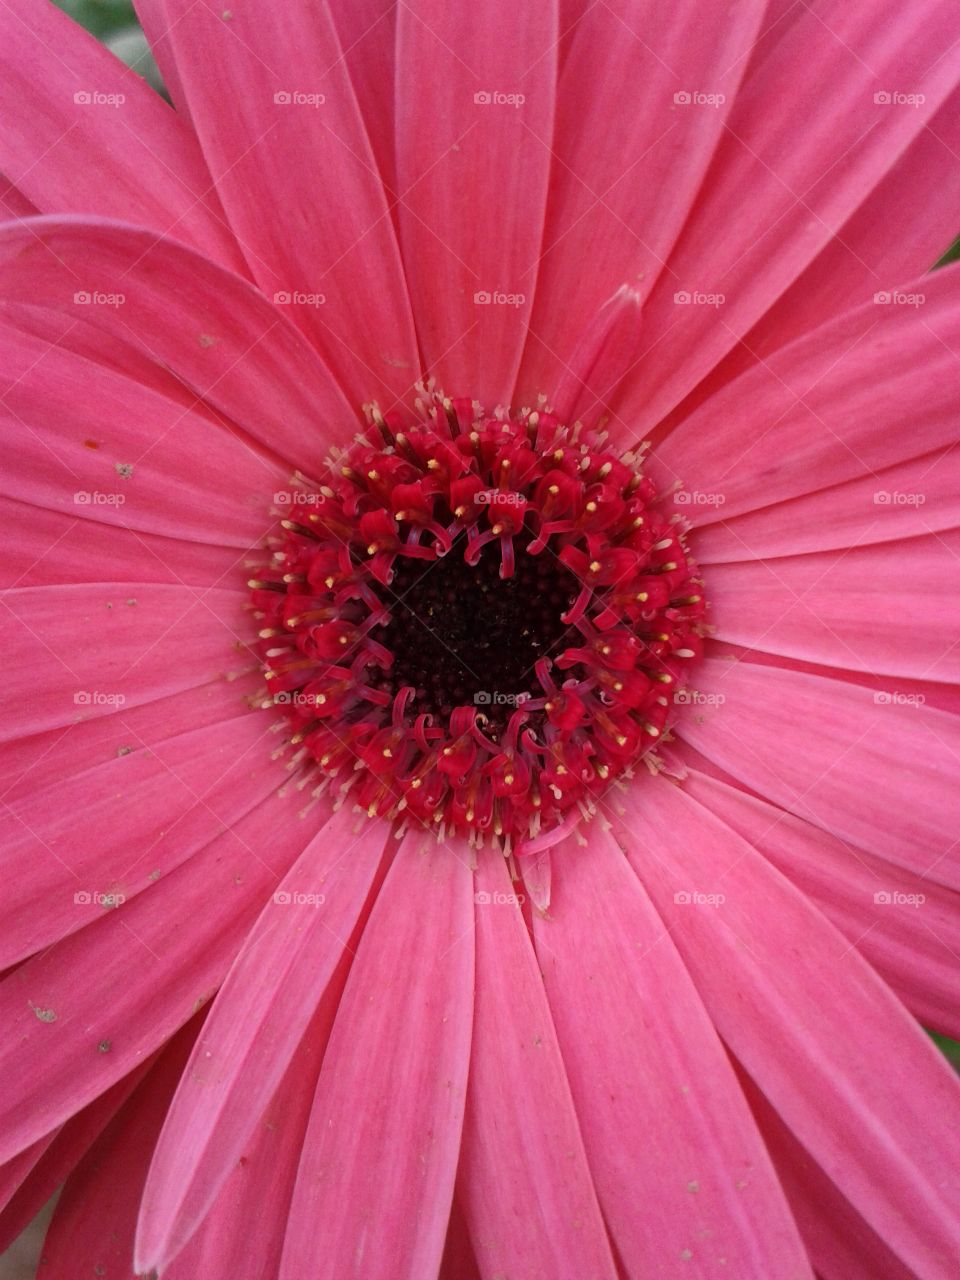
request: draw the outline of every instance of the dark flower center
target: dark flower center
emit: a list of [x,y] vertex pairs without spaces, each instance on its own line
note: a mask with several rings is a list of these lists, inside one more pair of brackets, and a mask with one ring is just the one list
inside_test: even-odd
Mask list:
[[609,787],[659,740],[669,725],[674,695],[702,650],[704,600],[676,513],[664,509],[637,452],[613,453],[602,433],[564,425],[548,410],[486,413],[477,403],[425,393],[414,414],[384,418],[372,410],[369,428],[348,450],[333,456],[316,483],[301,482],[285,497],[283,536],[271,542],[272,558],[252,587],[269,695],[264,705],[281,705],[289,715],[297,764],[313,762],[321,775],[313,794],[334,787],[337,801],[406,826],[410,821],[522,852],[549,846],[602,806]]
[[514,577],[500,578],[500,558],[490,546],[484,549],[476,566],[465,564],[463,538],[457,539],[448,555],[434,562],[399,561],[388,590],[396,600],[390,624],[376,635],[394,651],[394,665],[380,677],[384,686],[397,692],[406,685],[415,689],[410,709],[447,720],[458,705],[474,705],[488,720],[491,737],[504,727],[513,709],[542,692],[534,670],[539,657],[558,658],[573,631],[560,617],[575,603],[579,588],[577,581],[551,553],[534,557],[525,552],[530,540],[526,535],[519,540]]

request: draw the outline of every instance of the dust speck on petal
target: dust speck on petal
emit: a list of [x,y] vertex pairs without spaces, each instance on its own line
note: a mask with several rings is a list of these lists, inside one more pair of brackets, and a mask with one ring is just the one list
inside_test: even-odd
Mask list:
[[32,1006],[36,1016],[41,1022],[52,1023],[57,1020],[57,1016],[54,1010],[47,1008]]
[[699,1192],[700,1188],[699,1182],[694,1180],[687,1183],[687,1188],[688,1192],[695,1194]]
[[118,475],[123,478],[129,478],[133,475],[134,469],[134,464],[130,463],[119,462],[115,464],[115,469]]
[[110,1051],[112,1047],[112,1041],[108,1039],[102,1039],[98,1044],[97,1048],[99,1053],[106,1053]]
[[199,336],[199,345],[204,348],[209,348],[216,345],[217,340],[212,334],[201,333]]
[[128,755],[133,752],[133,747],[128,745],[124,745],[117,748],[117,756],[120,757]]

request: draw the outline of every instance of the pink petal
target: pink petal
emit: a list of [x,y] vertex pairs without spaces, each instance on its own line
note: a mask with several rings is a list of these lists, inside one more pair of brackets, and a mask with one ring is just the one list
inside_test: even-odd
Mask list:
[[742,661],[734,664],[711,656],[698,665],[696,685],[708,701],[681,719],[678,729],[682,738],[747,786],[808,822],[911,871],[957,889],[960,884],[954,815],[943,800],[955,790],[960,747],[960,719],[917,703],[895,701],[895,695],[815,675]]
[[924,297],[922,305],[872,304],[839,317],[781,350],[709,399],[656,447],[656,465],[668,482],[680,478],[683,490],[720,496],[692,507],[695,519],[714,520],[721,506],[723,519],[845,482],[955,443],[955,406],[960,387],[960,371],[952,351],[960,340],[960,267],[949,267],[902,287],[903,297]]
[[264,900],[305,845],[303,825],[291,820],[291,800],[273,796],[148,891],[20,966],[0,983],[0,1015],[10,1031],[0,1052],[0,1134],[0,1160],[7,1160],[77,1112],[167,1040],[216,991]]
[[268,753],[269,722],[249,710],[241,717],[151,744],[7,804],[3,862],[6,883],[0,967],[5,967],[80,929],[110,910],[119,910],[240,820],[286,780],[281,764],[270,764]]
[[[960,562],[960,532],[955,530],[924,538],[835,552],[712,566],[708,577],[712,620],[722,640],[823,665],[897,676],[960,683],[960,647],[957,643],[960,617],[951,618],[951,598],[943,592]],[[904,618],[908,618],[909,643],[904,643]]]
[[610,835],[592,827],[586,849],[569,843],[555,850],[554,888],[549,918],[533,917],[534,936],[565,1065],[603,1212],[625,1272],[632,1276],[687,1274],[714,1278],[722,1267],[739,1276],[792,1277],[810,1274],[801,1245],[775,1175],[720,1042],[664,926]]
[[[956,67],[942,52],[959,35],[956,8],[949,0],[925,0],[907,9],[893,0],[842,8],[825,0],[806,6],[772,43],[755,56],[730,114],[712,169],[645,311],[647,338],[636,370],[614,407],[639,438],[702,379],[824,248],[847,219],[888,174],[957,84]],[[876,102],[873,95],[896,89],[919,96],[918,106]],[[676,304],[677,293],[723,296],[720,305]]]
[[0,138],[0,168],[41,213],[85,213],[128,221],[189,244],[235,270],[242,269],[242,259],[212,190],[210,176],[192,133],[145,82],[54,6],[27,0],[6,0],[0,12],[0,108],[6,125]]
[[685,790],[745,839],[789,879],[849,938],[921,1022],[956,1038],[960,1035],[956,994],[960,978],[960,895],[935,883],[847,845],[777,807],[710,776],[691,769],[685,781]]
[[[0,580],[0,588],[44,586],[67,583],[88,583],[100,577],[107,562],[114,582],[139,583],[176,583],[194,587],[211,587],[237,568],[238,550],[136,532],[85,518],[67,519],[61,511],[42,508],[0,496],[0,525],[5,535],[5,552]],[[76,507],[77,514],[92,510],[91,504]]]
[[[355,431],[358,413],[347,404],[311,345],[286,316],[287,308],[275,307],[248,283],[174,242],[133,227],[99,221],[64,218],[46,218],[0,227],[0,288],[12,301],[27,301],[72,317],[81,309],[87,322],[142,349],[154,360],[165,364],[189,389],[279,457],[308,469],[320,466],[331,442]],[[122,303],[75,303],[77,292],[123,299]]]
[[285,1279],[341,1280],[345,1257],[361,1261],[364,1280],[416,1280],[436,1274],[443,1250],[460,1142],[472,1023],[474,966],[472,876],[465,861],[466,847],[438,845],[417,834],[401,843],[362,936],[323,1064],[295,1191],[280,1274]]
[[955,1210],[960,1171],[953,1135],[960,1123],[960,1084],[933,1045],[857,952],[792,886],[749,846],[675,785],[659,780],[649,788],[632,788],[625,799],[625,826],[619,831],[632,865],[645,884],[685,960],[720,1035],[791,1130],[867,1222],[919,1277],[952,1276],[960,1239]]
[[[249,698],[263,699],[261,675],[251,673],[237,680],[219,679],[138,705],[124,705],[121,715],[103,715],[0,744],[0,787],[5,803],[12,806],[58,784],[134,753],[146,751],[157,743],[236,718]],[[82,807],[91,799],[84,795]]]
[[132,1269],[134,1224],[150,1157],[171,1099],[198,1031],[198,1019],[181,1030],[159,1057],[157,1062],[65,1183],[44,1243],[39,1276],[131,1274]]
[[18,467],[5,476],[4,488],[11,497],[59,510],[72,521],[80,516],[164,536],[227,544],[244,549],[260,545],[274,520],[270,513],[274,493],[284,489],[290,472],[199,407],[185,408],[145,386],[44,341],[3,326],[0,347],[0,442],[8,452],[17,451]]
[[151,1056],[69,1120],[5,1166],[5,1170],[20,1162],[29,1167],[29,1172],[6,1204],[0,1217],[0,1250],[4,1250],[34,1219],[61,1186],[133,1091],[155,1060]]
[[773,352],[833,316],[871,301],[877,291],[888,290],[929,270],[956,236],[956,208],[960,197],[960,171],[954,160],[960,147],[960,92],[954,91],[886,175],[811,263],[720,365],[692,394],[695,402]]
[[729,519],[724,518],[722,504],[714,509],[720,520],[703,525],[701,511],[689,515],[699,525],[694,542],[698,564],[776,557],[814,551],[841,549],[866,544],[895,542],[933,532],[960,527],[960,451],[952,444],[931,453],[850,479],[844,483]]
[[446,4],[443,0],[425,0],[414,9],[402,4],[397,17],[397,61],[404,71],[397,85],[396,138],[401,243],[425,366],[450,396],[475,396],[489,406],[510,402],[535,290],[551,156],[558,37],[556,3],[521,6],[506,0],[492,0],[483,6]]
[[[190,0],[159,0],[158,10],[165,22],[179,80],[221,200],[257,282],[269,298],[280,292],[294,297],[284,311],[314,341],[357,406],[375,396],[386,397],[385,409],[420,376],[416,343],[399,254],[385,195],[344,61],[343,50],[327,9],[304,0],[292,0],[280,7],[214,9]],[[296,295],[321,295],[321,304],[295,302]]]
[[741,1083],[757,1118],[818,1275],[839,1280],[916,1280],[916,1273],[905,1266],[875,1231],[871,1229],[793,1135],[758,1088],[741,1072]]
[[0,637],[10,665],[0,693],[0,741],[69,725],[85,718],[119,714],[122,709],[193,687],[241,668],[245,658],[234,646],[251,638],[243,593],[216,588],[203,591],[177,585],[85,583],[55,588],[19,588],[4,593],[0,619]]
[[345,953],[335,979],[312,1018],[309,1029],[267,1107],[259,1119],[229,1177],[194,1238],[163,1272],[164,1280],[232,1280],[245,1273],[258,1277],[277,1277],[288,1215],[305,1133],[324,1050],[342,990],[348,958]]
[[510,877],[500,853],[489,849],[480,855],[476,881],[477,980],[475,1017],[458,1191],[478,1254],[481,1274],[490,1278],[510,1273],[564,1280],[569,1276],[617,1279],[617,1274],[600,1211],[537,962]]
[[[329,6],[352,86],[382,181],[391,202],[399,193],[396,180],[395,119],[396,64],[394,58],[398,6],[391,0],[330,0]],[[391,207],[391,215],[396,222],[396,210]]]
[[161,1269],[189,1239],[227,1180],[294,1055],[344,953],[375,878],[390,834],[387,824],[364,824],[357,834],[358,817],[348,805],[317,833],[264,909],[227,976],[199,1038],[161,1136],[147,1182],[138,1233],[139,1270]]
[[[586,324],[618,287],[629,286],[643,303],[665,265],[718,144],[736,96],[764,10],[763,3],[682,8],[656,4],[642,9],[628,0],[582,7],[574,23],[565,18],[561,26],[566,44],[558,87],[553,141],[541,133],[555,155],[537,291],[516,403],[533,403],[538,391],[552,396]],[[595,386],[595,394],[604,401],[645,341],[635,332],[630,357]],[[717,97],[718,104],[706,105],[688,101],[691,88]]]

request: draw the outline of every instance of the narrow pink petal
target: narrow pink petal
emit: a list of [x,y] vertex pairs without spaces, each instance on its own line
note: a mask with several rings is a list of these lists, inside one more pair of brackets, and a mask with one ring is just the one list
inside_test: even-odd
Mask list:
[[17,968],[0,983],[0,1014],[9,1032],[0,1051],[0,1160],[9,1159],[81,1109],[166,1041],[217,990],[266,897],[305,845],[304,825],[293,818],[290,798],[271,797],[188,861],[143,894]]
[[[837,230],[886,176],[957,85],[956,67],[942,52],[960,33],[955,6],[947,0],[925,0],[907,9],[892,0],[839,8],[828,0],[808,4],[776,40],[753,59],[731,112],[710,175],[644,312],[649,337],[635,370],[614,407],[641,437],[709,372],[833,238]],[[916,105],[877,102],[874,95],[894,90],[919,96]],[[682,302],[680,294],[720,297],[717,305]],[[816,110],[797,110],[797,103],[816,104]]]
[[277,1277],[280,1263],[289,1209],[323,1054],[342,991],[350,957],[345,953],[334,979],[312,1017],[310,1026],[289,1065],[279,1086],[257,1121],[230,1175],[195,1236],[163,1273],[164,1280],[235,1280],[246,1273],[253,1277]]
[[916,1273],[904,1265],[883,1240],[864,1220],[781,1120],[775,1109],[744,1072],[739,1077],[776,1167],[817,1274],[829,1280],[916,1280]]
[[27,0],[6,0],[0,11],[0,106],[5,124],[0,140],[0,168],[41,213],[85,213],[129,221],[191,245],[235,270],[243,263],[212,190],[211,179],[193,134],[145,82],[53,5]]
[[472,880],[465,846],[436,844],[417,833],[401,843],[362,936],[323,1064],[291,1210],[281,1272],[283,1279],[342,1280],[345,1259],[354,1259],[350,1270],[368,1280],[423,1280],[437,1273],[443,1250],[460,1145],[473,1013],[474,954]]
[[[824,489],[729,519],[724,518],[722,502],[713,509],[720,519],[702,525],[705,513],[689,511],[689,518],[698,525],[695,542],[697,562],[702,565],[725,561],[749,560],[852,547],[866,544],[899,542],[904,539],[960,527],[960,452],[953,443],[921,457],[913,458]],[[689,499],[679,503],[689,509]]]
[[6,1250],[9,1245],[34,1219],[61,1186],[133,1091],[155,1059],[151,1056],[66,1122],[4,1167],[8,1170],[14,1163],[26,1160],[30,1167],[29,1173],[6,1203],[0,1215],[0,1251]]
[[[320,467],[330,442],[356,430],[357,410],[346,402],[312,346],[287,317],[287,308],[274,306],[245,281],[173,241],[130,226],[94,220],[47,218],[0,227],[0,285],[6,298],[49,308],[66,316],[78,315],[112,337],[119,336],[166,366],[199,397],[277,455],[306,469]],[[116,304],[75,302],[77,295],[113,297]]]
[[213,586],[238,569],[238,549],[157,536],[105,524],[94,518],[79,518],[81,513],[94,510],[91,503],[76,506],[77,516],[57,510],[40,507],[0,495],[0,527],[4,534],[5,551],[0,578],[0,589],[51,585],[89,583],[103,574],[103,565],[108,564],[111,578],[117,583],[173,583],[202,588]]
[[[285,311],[319,348],[351,398],[358,405],[376,396],[391,401],[405,394],[420,375],[416,342],[397,244],[387,202],[344,59],[344,51],[326,6],[295,0],[278,7],[263,5],[222,10],[188,0],[162,0],[157,9],[164,19],[181,86],[221,200],[257,282],[269,298],[279,293],[290,297]],[[296,300],[307,296],[320,296],[320,303]]]
[[954,1135],[960,1122],[960,1084],[939,1052],[852,946],[793,887],[748,845],[676,786],[657,779],[649,788],[633,787],[625,799],[625,824],[618,834],[687,963],[719,1033],[787,1125],[861,1215],[919,1277],[952,1277],[960,1239],[955,1209],[960,1173]]
[[626,1275],[681,1274],[714,1278],[724,1267],[730,1274],[787,1278],[811,1274],[782,1192],[721,1044],[664,925],[610,835],[594,827],[585,849],[568,842],[555,851],[554,889],[549,917],[532,919],[537,952],[601,1206]]
[[[586,6],[560,23],[566,45],[559,78],[554,139],[541,135],[555,155],[538,284],[516,402],[532,404],[538,391],[552,397],[586,324],[618,287],[630,287],[643,302],[664,267],[704,178],[734,102],[766,6],[753,0],[730,7],[639,6],[627,0]],[[646,342],[635,330],[629,358],[596,383],[595,394],[603,402]],[[709,103],[694,100],[693,93],[711,97]]]
[[474,396],[490,406],[510,402],[536,286],[551,157],[555,97],[558,27],[556,0],[530,6],[495,0],[482,6],[446,4],[443,0],[424,0],[415,7],[400,5],[397,20],[397,59],[404,72],[397,84],[396,139],[401,240],[425,367],[451,396]]
[[4,219],[19,219],[36,215],[39,212],[33,202],[11,182],[5,174],[0,173],[0,208]]
[[[108,715],[87,719],[0,744],[0,791],[6,804],[14,806],[57,784],[63,785],[72,778],[175,737],[234,719],[252,697],[262,698],[262,675],[252,672],[235,680],[218,679],[137,705],[123,705],[122,716]],[[84,796],[84,808],[90,797]]]
[[955,405],[960,389],[960,370],[952,352],[960,341],[960,267],[949,267],[903,286],[904,297],[924,297],[922,305],[872,304],[828,323],[780,351],[708,400],[657,446],[655,463],[668,483],[679,478],[684,490],[719,495],[719,500],[693,505],[694,519],[714,520],[720,505],[724,519],[847,481],[954,444],[956,433]]
[[[740,563],[713,565],[708,576],[712,621],[719,639],[823,665],[884,675],[960,683],[960,608],[953,614],[954,600],[944,589],[960,562],[960,531],[951,531],[901,542],[771,560],[751,560]],[[904,618],[908,618],[908,643],[904,643]]]
[[357,814],[347,805],[317,833],[263,910],[225,980],[199,1038],[161,1136],[147,1182],[138,1232],[139,1270],[162,1269],[191,1236],[227,1180],[294,1055],[345,951],[378,871],[390,833],[387,824],[364,822],[358,834]]
[[831,317],[871,301],[878,291],[890,290],[930,269],[956,237],[956,210],[960,197],[960,172],[955,159],[960,147],[960,91],[954,91],[906,150],[895,165],[810,264],[713,373],[693,392],[696,401],[719,385]]
[[698,666],[696,685],[707,698],[694,715],[685,715],[677,728],[682,738],[741,782],[801,818],[853,844],[950,887],[960,888],[960,862],[956,849],[955,817],[945,799],[956,792],[960,744],[960,719],[885,691],[773,666],[709,657]]
[[[391,0],[330,0],[329,6],[352,86],[376,162],[389,199],[397,195],[395,141],[395,100],[397,69],[394,55],[398,6]],[[396,219],[395,209],[390,213]]]
[[479,856],[476,901],[477,977],[474,1027],[458,1191],[478,1256],[481,1274],[489,1279],[510,1273],[563,1280],[570,1276],[616,1279],[617,1273],[600,1212],[540,972],[513,884],[500,853],[489,849]]
[[133,1272],[133,1238],[138,1206],[150,1158],[172,1097],[196,1037],[199,1020],[195,1020],[181,1030],[160,1055],[156,1063],[67,1180],[56,1207],[44,1243],[40,1276],[129,1275]]
[[773,805],[703,773],[691,770],[684,788],[773,863],[849,938],[922,1023],[956,1038],[960,1037],[960,1016],[955,998],[960,981],[960,894],[850,846]]
[[4,741],[94,717],[120,714],[122,709],[189,688],[242,669],[246,661],[236,645],[250,641],[250,624],[242,591],[219,589],[200,590],[177,585],[105,583],[7,590],[0,600],[0,638],[10,666],[0,692],[0,740]]
[[269,721],[248,709],[242,716],[146,746],[4,805],[5,819],[2,860],[5,883],[0,964],[4,968],[77,931],[111,910],[122,911],[131,901],[239,821],[286,781],[282,765],[269,761]]
[[[564,354],[563,369],[550,400],[551,407],[564,422],[581,420],[589,424],[606,415],[605,401],[610,388],[617,384],[632,361],[638,340],[641,321],[641,294],[634,288],[622,285],[581,330],[571,354]],[[531,331],[535,346],[538,342],[536,332]],[[542,385],[550,385],[544,376]]]
[[[288,484],[289,470],[254,448],[210,414],[182,406],[140,384],[44,341],[3,326],[0,332],[0,446],[18,455],[18,466],[4,477],[4,490],[13,498],[60,510],[68,519],[91,518],[139,531],[204,542],[213,541],[245,550],[260,545],[272,524],[273,495]],[[237,496],[262,494],[260,504]]]

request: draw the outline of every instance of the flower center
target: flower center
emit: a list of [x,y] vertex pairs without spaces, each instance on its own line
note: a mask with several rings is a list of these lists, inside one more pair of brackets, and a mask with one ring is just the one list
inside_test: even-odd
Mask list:
[[338,801],[405,826],[411,821],[523,852],[553,844],[603,805],[606,792],[665,732],[676,692],[701,650],[705,602],[676,517],[662,510],[653,484],[642,474],[640,452],[619,455],[608,448],[603,433],[565,425],[546,409],[487,413],[478,404],[425,393],[415,415],[384,418],[371,409],[369,427],[348,450],[331,458],[318,483],[296,482],[270,563],[252,587],[270,704],[282,706],[291,720],[296,763],[312,764],[322,773],[314,794],[334,786]]

